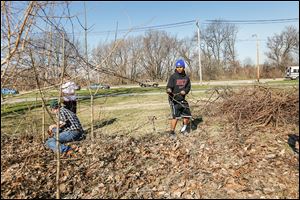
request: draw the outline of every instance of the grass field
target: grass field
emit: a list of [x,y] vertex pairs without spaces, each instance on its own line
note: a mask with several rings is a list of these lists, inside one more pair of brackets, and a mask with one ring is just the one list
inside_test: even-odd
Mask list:
[[[99,96],[95,97],[94,108],[94,131],[98,134],[115,134],[119,133],[126,134],[140,134],[152,132],[159,134],[169,129],[170,109],[165,91],[165,87],[159,88],[124,88],[105,90],[99,90],[99,95],[105,94],[109,96]],[[37,96],[26,94],[28,98],[22,97],[27,101],[16,103],[1,105],[1,133],[8,134],[42,134],[42,119],[43,113],[41,100],[36,100]],[[213,86],[203,85],[193,85],[192,90],[187,99],[190,103],[192,114],[200,112],[202,108],[198,100],[209,97],[209,92],[216,87],[221,87],[217,85]],[[88,98],[79,98],[78,103],[78,115],[85,129],[90,129],[91,117],[90,99]],[[299,81],[281,81],[271,84],[275,87],[280,86],[284,87],[293,86],[298,86]],[[47,111],[45,114],[45,129],[49,125],[53,123]],[[76,93],[80,96],[89,95],[88,90],[81,90]],[[47,99],[55,96],[55,91],[47,95]],[[242,86],[236,85],[235,84],[234,88],[238,88]],[[19,97],[12,97],[11,100],[18,98]],[[271,86],[268,82],[265,84]]]
[[[96,98],[94,102],[94,131],[98,134],[116,134],[120,133],[125,134],[140,134],[152,132],[159,133],[163,132],[169,128],[170,107],[165,93],[156,93],[151,95],[143,95],[113,96]],[[2,106],[1,111],[3,111],[1,118],[1,132],[7,134],[21,134],[28,133],[41,134],[42,128],[42,120],[43,112],[41,106],[43,102],[39,101],[30,103],[26,102]],[[90,126],[91,116],[90,100],[78,100],[78,115],[84,128],[89,130]],[[48,113],[45,113],[46,120],[45,127],[47,128],[52,122]],[[203,96],[203,93],[194,93],[188,98],[199,98]]]

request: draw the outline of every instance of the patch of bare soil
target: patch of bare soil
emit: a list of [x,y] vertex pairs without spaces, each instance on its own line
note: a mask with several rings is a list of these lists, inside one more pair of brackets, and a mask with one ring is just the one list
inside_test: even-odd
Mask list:
[[[288,145],[289,134],[299,135],[298,125],[288,122],[274,126],[270,123],[260,126],[251,124],[242,126],[238,130],[234,122],[229,123],[225,115],[203,116],[203,123],[198,124],[198,129],[190,132],[188,136],[178,135],[176,139],[172,139],[166,134],[157,135],[157,134],[134,137],[119,135],[112,136],[101,135],[94,141],[87,139],[79,143],[80,149],[76,158],[61,159],[61,173],[60,180],[61,198],[192,198],[299,198],[299,154]],[[1,198],[9,199],[16,198],[55,198],[56,186],[56,167],[55,154],[44,148],[37,138],[31,136],[21,137],[8,137],[2,134],[1,139]]]

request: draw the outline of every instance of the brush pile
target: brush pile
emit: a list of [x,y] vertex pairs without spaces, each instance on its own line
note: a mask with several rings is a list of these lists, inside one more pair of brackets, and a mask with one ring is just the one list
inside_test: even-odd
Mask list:
[[217,99],[222,99],[216,105],[214,114],[227,116],[229,122],[234,123],[238,127],[248,125],[252,125],[260,127],[263,126],[271,125],[275,127],[281,126],[285,126],[287,124],[299,124],[299,89],[295,88],[287,90],[266,87],[264,86],[257,85],[253,88],[247,88],[240,90],[236,91],[228,88],[216,89],[214,91],[218,94]]

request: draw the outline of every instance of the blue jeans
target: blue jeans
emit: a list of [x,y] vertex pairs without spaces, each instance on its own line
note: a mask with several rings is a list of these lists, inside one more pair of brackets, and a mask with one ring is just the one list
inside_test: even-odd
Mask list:
[[[60,151],[61,153],[66,152],[72,148],[63,144],[63,143],[75,141],[80,140],[82,135],[82,132],[78,131],[64,131],[59,133]],[[56,128],[54,128],[52,129],[53,137],[49,138],[46,142],[46,146],[53,150],[55,153],[56,149]]]

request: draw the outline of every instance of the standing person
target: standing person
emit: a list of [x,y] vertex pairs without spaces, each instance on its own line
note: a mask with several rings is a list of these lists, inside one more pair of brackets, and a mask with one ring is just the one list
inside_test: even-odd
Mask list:
[[175,66],[176,66],[175,73],[171,75],[171,76],[168,81],[167,87],[166,87],[169,98],[168,98],[171,109],[173,119],[171,121],[171,127],[170,136],[174,138],[176,134],[175,135],[175,130],[178,119],[184,118],[183,119],[183,127],[182,127],[180,132],[185,135],[187,135],[187,126],[191,117],[191,111],[190,111],[188,102],[185,99],[185,97],[189,92],[191,88],[190,78],[186,75],[185,70],[185,64],[184,60],[180,59],[181,60],[177,60]]
[[62,86],[63,102],[63,103],[67,109],[68,109],[76,114],[77,106],[77,99],[75,94],[75,90],[79,90],[80,88],[79,86],[74,83],[76,82],[71,81],[71,77],[67,74],[65,74],[64,77],[66,81]]
[[[59,133],[60,151],[61,153],[65,153],[67,154],[71,153],[76,149],[73,149],[69,146],[62,144],[64,143],[73,141],[77,141],[83,139],[83,132],[84,132],[81,124],[76,114],[65,108],[59,106],[58,101],[55,99],[50,101],[50,108],[52,113],[56,114],[56,117],[60,119],[59,122]],[[54,124],[49,126],[49,128],[48,132],[50,137],[46,142],[46,146],[48,147],[54,151],[56,151],[56,134],[57,126],[58,125]]]

